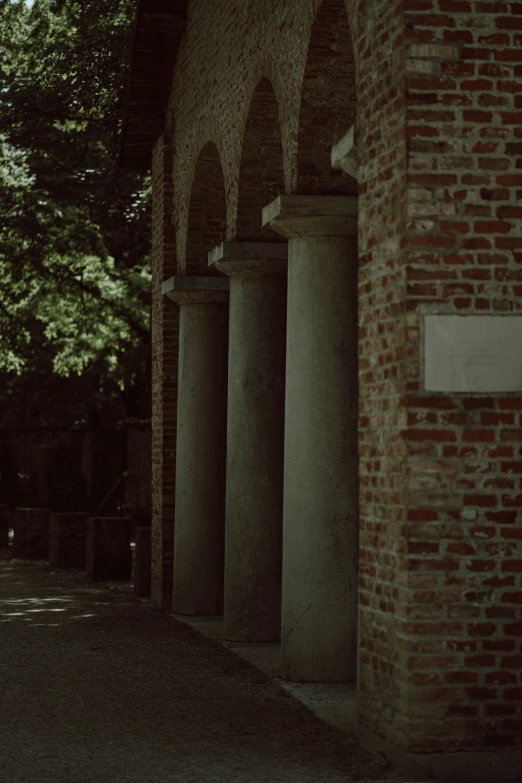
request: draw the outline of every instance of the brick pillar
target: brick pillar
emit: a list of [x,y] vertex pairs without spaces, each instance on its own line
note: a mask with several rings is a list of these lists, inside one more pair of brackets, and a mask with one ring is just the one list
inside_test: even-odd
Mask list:
[[[360,451],[361,512],[359,706],[363,741],[376,749],[378,736],[385,739],[384,749],[396,758],[430,768],[445,780],[447,772],[474,780],[514,780],[522,762],[521,614],[522,594],[522,504],[520,460],[522,389],[507,378],[513,366],[519,367],[519,354],[501,361],[507,345],[494,347],[504,317],[522,318],[521,170],[522,3],[429,0],[406,4],[377,0],[368,12],[358,68],[360,156]],[[444,369],[452,350],[434,352],[429,348],[427,323],[439,315],[447,346],[453,347],[461,365],[452,379]],[[481,378],[474,371],[474,357],[481,354],[491,367]],[[468,340],[453,340],[455,321],[467,327]]]
[[175,235],[173,217],[172,149],[170,139],[164,135],[159,139],[154,148],[152,159],[152,229],[153,233],[152,254],[152,496],[151,500],[152,524],[152,580],[151,593],[153,600],[166,610],[170,609],[172,596],[175,477],[175,459],[179,309],[173,302],[162,296],[162,282],[176,271]]

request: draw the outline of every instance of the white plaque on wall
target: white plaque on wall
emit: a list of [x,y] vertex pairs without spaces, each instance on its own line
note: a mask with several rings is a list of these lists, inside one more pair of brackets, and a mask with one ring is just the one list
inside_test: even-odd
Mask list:
[[522,392],[522,316],[458,315],[424,315],[424,388],[428,391],[467,393]]

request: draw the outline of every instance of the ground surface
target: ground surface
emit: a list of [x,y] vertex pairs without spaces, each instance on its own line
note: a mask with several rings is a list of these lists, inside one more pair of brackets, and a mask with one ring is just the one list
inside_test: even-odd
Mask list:
[[89,585],[81,572],[53,572],[47,565],[4,561],[0,561],[0,780],[5,783],[161,783],[165,781],[255,783],[397,780],[384,761],[359,750],[354,736],[328,727],[278,686],[275,682],[230,651],[159,611],[151,602],[136,599],[128,586]]

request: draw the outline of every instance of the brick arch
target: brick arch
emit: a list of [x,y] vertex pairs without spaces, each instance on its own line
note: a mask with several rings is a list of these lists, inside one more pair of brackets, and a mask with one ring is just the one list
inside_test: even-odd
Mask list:
[[351,194],[357,194],[357,182],[340,171],[331,168],[330,153],[332,145],[338,141],[356,121],[356,71],[354,47],[350,27],[348,13],[354,18],[350,0],[323,0],[317,7],[309,38],[307,58],[302,85],[297,148],[295,158],[295,189],[296,193],[311,194],[341,192]]
[[225,147],[223,143],[223,135],[221,127],[217,117],[213,114],[206,114],[193,123],[193,129],[192,142],[185,160],[184,167],[185,171],[194,173],[202,151],[208,143],[212,143],[216,147],[223,174],[226,170],[226,162]]
[[216,192],[221,189],[224,194],[225,203],[228,203],[227,195],[231,190],[229,180],[226,175],[231,169],[230,162],[227,163],[220,124],[215,116],[211,114],[205,114],[192,124],[190,138],[181,140],[177,131],[174,135],[175,149],[173,163],[174,219],[176,234],[176,250],[178,261],[178,274],[185,274],[188,246],[188,224],[190,205],[199,167],[209,166],[209,162],[200,161],[203,150],[210,144],[216,149],[219,166],[210,166],[209,175],[216,176],[216,181],[220,183]]
[[261,226],[261,213],[264,206],[285,190],[282,138],[280,123],[280,106],[275,89],[270,79],[263,75],[257,82],[251,98],[243,135],[239,173],[236,219],[236,234],[239,239],[251,241],[260,240],[277,241],[274,232]]
[[184,268],[177,270],[188,275],[207,275],[211,273],[208,266],[208,251],[225,239],[227,224],[227,211],[224,176],[218,149],[214,141],[208,141],[200,150],[195,167],[187,212],[186,249],[184,256]]

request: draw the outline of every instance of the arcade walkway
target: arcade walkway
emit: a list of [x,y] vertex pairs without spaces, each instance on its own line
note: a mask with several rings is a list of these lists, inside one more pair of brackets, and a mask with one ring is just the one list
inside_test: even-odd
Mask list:
[[128,586],[90,586],[80,572],[53,573],[46,564],[4,562],[0,562],[0,779],[5,783],[142,783],[228,781],[235,783],[295,781],[301,783],[396,780],[384,762],[357,749],[354,738],[329,728],[264,675],[231,652],[160,612],[152,603],[136,599]]

